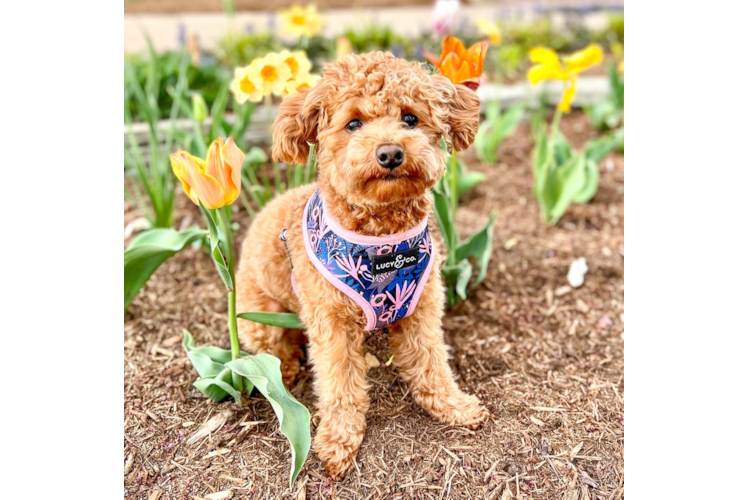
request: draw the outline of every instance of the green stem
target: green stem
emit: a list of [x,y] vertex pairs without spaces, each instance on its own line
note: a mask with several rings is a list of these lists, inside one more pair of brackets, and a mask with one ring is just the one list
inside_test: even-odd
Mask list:
[[[238,332],[236,310],[236,293],[234,289],[228,292],[228,324],[230,336],[232,360],[237,360],[240,356],[240,348],[238,336]],[[243,382],[242,377],[232,371],[232,384],[235,389],[240,392],[243,390]],[[234,280],[234,274],[232,268],[232,280]]]
[[[232,360],[239,358],[240,354],[240,346],[238,336],[238,332],[236,312],[236,281],[235,276],[234,239],[230,216],[231,205],[215,209],[219,217],[219,227],[225,243],[227,266],[231,275],[232,282],[234,283],[234,290],[229,290],[228,295],[228,325],[230,337]],[[240,392],[243,390],[243,384],[242,377],[232,371],[232,384],[235,389]]]
[[556,109],[553,120],[551,125],[549,142],[548,143],[550,150],[550,154],[547,158],[555,158],[555,143],[559,128],[561,118],[563,114],[560,110]]
[[456,265],[456,250],[458,238],[456,235],[456,213],[458,202],[457,178],[458,174],[456,153],[453,152],[449,162],[450,186],[450,218],[454,228],[455,234],[454,241],[450,241],[448,245],[448,265]]

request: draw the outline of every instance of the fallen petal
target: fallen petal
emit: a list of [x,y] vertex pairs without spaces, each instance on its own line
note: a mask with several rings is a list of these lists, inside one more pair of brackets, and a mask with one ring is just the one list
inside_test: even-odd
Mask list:
[[583,258],[578,258],[573,261],[570,267],[567,275],[567,279],[570,285],[575,288],[579,287],[584,283],[584,279],[585,275],[588,271],[588,267],[586,261],[586,259],[582,257]]

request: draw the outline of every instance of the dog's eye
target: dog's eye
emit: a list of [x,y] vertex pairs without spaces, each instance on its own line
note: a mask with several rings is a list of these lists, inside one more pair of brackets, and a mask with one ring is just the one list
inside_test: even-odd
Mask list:
[[347,123],[345,127],[346,131],[352,132],[358,129],[358,128],[362,127],[363,124],[361,120],[355,119]]
[[407,126],[411,128],[415,127],[418,122],[418,118],[413,114],[409,113],[402,116],[402,120]]

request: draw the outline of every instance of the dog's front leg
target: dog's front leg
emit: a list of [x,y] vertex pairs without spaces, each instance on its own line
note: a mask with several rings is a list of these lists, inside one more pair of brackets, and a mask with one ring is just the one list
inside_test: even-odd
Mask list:
[[462,392],[454,381],[452,372],[448,363],[447,348],[444,343],[441,322],[443,310],[443,291],[437,271],[431,275],[414,313],[410,316],[396,322],[389,327],[390,341],[394,354],[394,361],[402,378],[410,384],[415,401],[433,416],[442,422],[460,424],[473,428],[477,427],[489,414],[476,397]]
[[309,354],[315,372],[314,383],[318,401],[319,423],[314,440],[314,450],[324,464],[329,476],[336,480],[342,478],[351,468],[364,436],[366,425],[365,414],[369,406],[369,400],[367,395],[366,368],[362,347],[364,335],[361,327],[333,312],[316,311],[308,320]]

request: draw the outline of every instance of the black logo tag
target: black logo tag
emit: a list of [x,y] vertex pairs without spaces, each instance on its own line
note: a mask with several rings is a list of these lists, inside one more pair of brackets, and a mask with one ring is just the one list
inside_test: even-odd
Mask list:
[[371,271],[372,275],[377,275],[399,270],[403,268],[410,267],[416,265],[418,261],[418,248],[414,248],[400,252],[376,256],[372,258],[372,267]]

